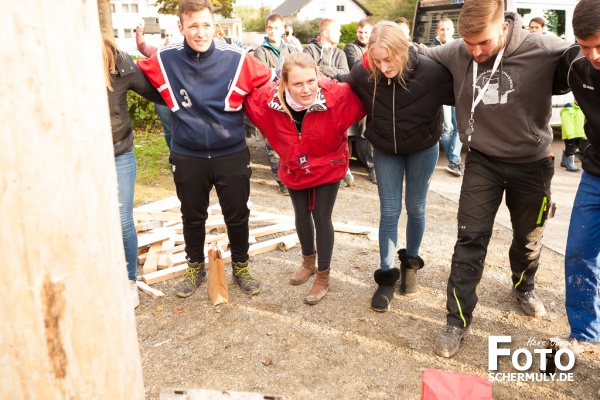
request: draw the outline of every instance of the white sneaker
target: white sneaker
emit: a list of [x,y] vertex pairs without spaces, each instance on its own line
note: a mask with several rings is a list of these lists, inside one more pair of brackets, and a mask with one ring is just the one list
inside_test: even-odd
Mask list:
[[352,175],[350,170],[348,169],[343,179],[343,180],[346,184],[349,187],[353,185],[354,179],[353,175]]
[[138,288],[136,282],[132,281],[130,281],[130,295],[133,303],[134,309],[138,307],[140,302],[139,297]]

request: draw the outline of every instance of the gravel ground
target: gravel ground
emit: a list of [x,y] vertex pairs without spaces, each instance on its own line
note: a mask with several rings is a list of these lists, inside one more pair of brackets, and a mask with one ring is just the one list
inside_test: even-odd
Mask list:
[[[168,295],[156,301],[142,293],[136,316],[147,399],[158,399],[161,387],[175,387],[258,392],[288,399],[420,399],[423,369],[434,368],[488,377],[488,336],[493,335],[512,335],[511,351],[526,346],[530,340],[541,341],[555,335],[569,333],[564,306],[563,256],[544,248],[537,278],[538,292],[544,301],[548,312],[544,318],[534,319],[523,315],[517,303],[510,296],[510,270],[507,256],[512,234],[509,229],[496,225],[487,256],[479,303],[474,315],[471,334],[465,340],[458,354],[449,360],[433,354],[433,339],[445,325],[445,292],[450,260],[456,237],[456,204],[430,192],[427,207],[427,225],[421,253],[426,267],[419,272],[420,290],[414,298],[396,297],[388,313],[375,313],[370,308],[370,299],[375,289],[373,274],[379,263],[377,244],[363,235],[337,233],[333,257],[330,293],[316,306],[307,306],[302,301],[313,280],[299,286],[288,285],[288,278],[302,261],[299,245],[285,252],[278,250],[251,257],[251,270],[263,287],[258,296],[246,296],[229,280],[229,303],[212,307],[204,286],[188,299],[180,299],[173,294],[177,279],[153,285]],[[579,357],[573,370],[574,382],[493,382],[494,399],[597,399],[600,386],[598,354],[585,354]],[[334,221],[374,227],[378,226],[379,206],[376,186],[367,180],[365,169],[353,159],[351,166],[356,178],[354,186],[340,189],[334,213]],[[251,198],[254,210],[293,215],[290,199],[280,194],[267,166],[265,153],[259,142],[251,142],[253,172]],[[172,182],[163,182],[151,188],[141,188],[148,201],[174,195]],[[507,356],[500,359],[499,372],[516,372]],[[403,248],[405,219],[401,216],[399,246]],[[538,372],[539,365],[536,357],[529,372]],[[185,312],[173,313],[180,306]]]

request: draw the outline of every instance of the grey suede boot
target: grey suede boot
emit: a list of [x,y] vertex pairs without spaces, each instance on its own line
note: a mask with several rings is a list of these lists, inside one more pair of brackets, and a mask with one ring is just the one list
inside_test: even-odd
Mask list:
[[378,286],[378,287],[372,298],[371,305],[372,310],[379,312],[385,312],[389,310],[389,306],[393,298],[396,283],[400,276],[400,271],[396,268],[392,268],[387,270],[379,269],[374,272],[374,279]]
[[417,271],[423,268],[425,262],[419,257],[411,257],[407,256],[406,249],[400,249],[398,253],[401,265],[400,272],[401,272],[400,285],[399,291],[401,295],[410,295],[415,294],[418,290]]

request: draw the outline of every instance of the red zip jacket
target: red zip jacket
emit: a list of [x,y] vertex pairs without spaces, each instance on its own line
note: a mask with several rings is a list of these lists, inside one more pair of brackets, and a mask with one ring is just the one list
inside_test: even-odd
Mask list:
[[324,184],[338,182],[344,177],[348,167],[348,144],[347,129],[353,124],[361,120],[366,114],[360,100],[347,84],[325,78],[318,83],[325,101],[321,104],[311,106],[307,111],[302,124],[302,132],[298,132],[294,123],[281,105],[277,96],[275,83],[268,84],[256,90],[244,100],[244,111],[259,130],[263,134],[280,157],[279,177],[282,183],[291,189],[298,190],[309,188]]

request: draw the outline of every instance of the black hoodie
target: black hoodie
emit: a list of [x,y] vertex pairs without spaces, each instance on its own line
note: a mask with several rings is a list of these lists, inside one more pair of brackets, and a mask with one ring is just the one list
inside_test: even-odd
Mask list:
[[402,86],[397,79],[389,79],[379,72],[377,82],[371,76],[371,71],[361,63],[356,63],[350,74],[345,78],[362,102],[367,112],[367,124],[365,136],[376,149],[388,154],[408,154],[426,149],[437,144],[442,132],[443,122],[441,108],[442,104],[453,105],[454,101],[451,76],[446,68],[434,61],[416,53],[415,49],[409,48],[409,62],[403,73],[406,87]]

